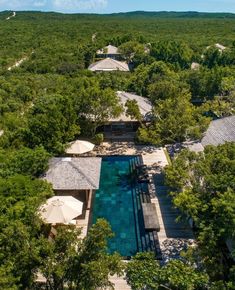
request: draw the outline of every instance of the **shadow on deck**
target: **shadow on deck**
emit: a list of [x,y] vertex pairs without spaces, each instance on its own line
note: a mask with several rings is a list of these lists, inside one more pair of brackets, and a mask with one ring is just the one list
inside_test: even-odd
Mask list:
[[171,239],[192,239],[194,238],[193,233],[187,221],[186,220],[176,221],[176,220],[180,215],[180,213],[178,209],[174,208],[171,198],[168,194],[168,189],[169,189],[164,183],[164,175],[161,173],[154,175],[154,180],[156,188],[156,195],[158,199],[161,212],[164,226],[166,234],[166,238]]

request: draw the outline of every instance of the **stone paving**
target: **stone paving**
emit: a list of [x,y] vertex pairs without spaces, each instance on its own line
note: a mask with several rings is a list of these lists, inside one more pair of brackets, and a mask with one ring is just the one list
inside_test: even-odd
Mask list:
[[127,283],[124,276],[119,277],[115,275],[116,276],[110,277],[109,281],[110,280],[114,285],[114,289],[117,290],[131,290],[131,288]]

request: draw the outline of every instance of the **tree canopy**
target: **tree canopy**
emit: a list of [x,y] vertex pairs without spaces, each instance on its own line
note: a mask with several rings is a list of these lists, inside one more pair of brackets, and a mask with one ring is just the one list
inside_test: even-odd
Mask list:
[[228,272],[227,266],[223,259],[223,251],[227,239],[234,239],[235,235],[235,228],[234,219],[235,215],[234,172],[235,145],[232,143],[228,143],[217,147],[210,146],[206,147],[204,153],[198,154],[193,153],[186,150],[179,154],[173,162],[172,166],[166,167],[166,176],[168,184],[175,189],[171,194],[175,205],[187,216],[193,219],[197,230],[199,245],[199,252],[207,268],[208,272],[213,279],[219,279],[224,280]]

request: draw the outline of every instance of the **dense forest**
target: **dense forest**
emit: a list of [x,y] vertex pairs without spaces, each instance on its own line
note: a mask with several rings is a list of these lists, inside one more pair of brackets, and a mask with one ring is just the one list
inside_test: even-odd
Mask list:
[[[1,28],[0,59],[0,248],[0,289],[35,289],[34,280],[36,272],[40,270],[48,280],[48,289],[63,289],[64,282],[72,289],[90,290],[110,286],[107,274],[122,273],[124,267],[118,254],[108,255],[106,251],[107,244],[106,239],[113,235],[109,226],[103,219],[94,225],[84,242],[77,239],[78,232],[62,228],[54,245],[48,242],[45,236],[46,230],[36,213],[40,204],[53,194],[51,187],[46,182],[36,179],[46,170],[49,157],[63,153],[67,143],[80,136],[99,143],[102,139],[96,129],[105,124],[110,117],[118,116],[122,110],[115,92],[119,90],[133,92],[148,98],[153,105],[151,122],[143,125],[138,129],[136,143],[162,145],[200,139],[212,119],[234,114],[235,102],[235,16],[231,14],[169,13],[146,13],[142,12],[108,15],[68,15],[56,13],[17,12],[16,17],[6,20],[11,12],[1,12],[0,17]],[[166,171],[167,180],[172,189],[172,198],[184,215],[193,217],[200,246],[198,252],[186,252],[183,261],[173,261],[161,268],[151,254],[138,254],[131,262],[127,269],[128,282],[135,289],[235,289],[234,267],[222,263],[221,245],[227,237],[235,237],[234,178],[234,144],[227,144],[218,148],[208,147],[203,155],[196,156],[185,150]],[[93,73],[86,68],[96,60],[96,51],[109,44],[116,45],[131,68],[131,72]],[[129,105],[130,114],[139,118],[138,108],[133,103]],[[217,42],[226,48],[222,51],[216,47]],[[200,267],[196,267],[197,257],[201,257]],[[146,267],[153,270],[148,273],[143,272]],[[192,63],[197,63],[196,69],[192,67]],[[14,65],[21,60],[20,66]],[[212,236],[214,241],[208,242]]]

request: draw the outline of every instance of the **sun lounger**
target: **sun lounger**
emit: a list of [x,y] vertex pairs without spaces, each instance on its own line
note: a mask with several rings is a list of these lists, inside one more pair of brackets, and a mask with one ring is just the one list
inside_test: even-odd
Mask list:
[[144,219],[145,229],[148,231],[154,231],[152,230],[160,231],[160,226],[158,217],[155,204],[149,203],[142,203],[143,215]]

